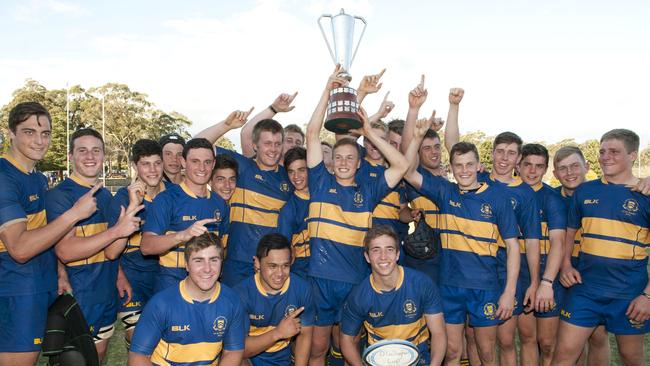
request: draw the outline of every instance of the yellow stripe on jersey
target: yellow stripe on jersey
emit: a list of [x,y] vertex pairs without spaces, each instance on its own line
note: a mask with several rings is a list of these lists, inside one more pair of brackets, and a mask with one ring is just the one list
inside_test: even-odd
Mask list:
[[641,260],[647,258],[648,254],[646,249],[641,247],[630,244],[614,241],[600,239],[587,237],[586,239],[584,236],[581,245],[581,251],[588,254],[615,259],[628,259]]
[[[231,207],[230,216],[231,222],[240,222],[270,227],[276,227],[279,211],[286,202],[254,191],[237,187],[233,195],[230,200]],[[278,211],[275,213],[265,212],[270,210]],[[242,207],[239,205],[245,205],[249,207]]]
[[381,203],[378,204],[373,212],[373,217],[375,218],[399,220],[400,202],[400,197],[398,192],[392,191],[382,199]]
[[[440,220],[446,228],[441,234],[441,241],[446,248],[463,251],[477,253],[478,255],[491,256],[496,256],[498,245],[496,242],[490,242],[485,240],[492,239],[496,239],[499,235],[495,225],[489,222],[468,219],[459,217],[449,214],[442,214]],[[463,234],[471,232],[473,237],[469,237]]]
[[381,327],[373,327],[369,322],[365,321],[364,322],[365,327],[369,334],[368,339],[368,344],[373,344],[377,342],[377,339],[381,340],[386,339],[397,339],[410,340],[413,344],[418,345],[429,340],[429,332],[424,317],[420,317],[417,321],[407,324],[390,325]]
[[47,225],[46,212],[45,210],[40,210],[42,211],[32,214],[28,214],[27,217],[26,229],[31,230],[46,226]]
[[625,240],[638,242],[644,244],[648,244],[650,241],[649,232],[648,228],[644,228],[640,226],[616,220],[593,217],[583,217],[581,224],[582,224],[583,235],[582,242],[584,248],[584,242],[590,239],[583,236],[587,234],[592,235],[599,235],[617,238]]
[[[106,222],[102,223],[89,224],[75,227],[75,237],[89,237],[103,232],[107,230],[108,226]],[[88,258],[76,261],[70,262],[65,265],[69,266],[76,266],[92,264],[105,262],[110,260],[106,258],[103,250],[99,251],[99,252]]]
[[168,343],[161,339],[151,357],[151,361],[156,364],[163,366],[171,365],[171,362],[176,363],[211,362],[204,365],[218,365],[218,357],[223,347],[222,342],[203,342],[191,344],[186,344]]
[[140,245],[141,245],[142,234],[139,230],[129,237],[128,246],[132,246],[130,247],[125,248],[125,253],[130,253],[139,250]]
[[[249,329],[249,336],[259,336],[273,330],[276,326],[256,327],[251,325]],[[286,340],[281,340],[275,343],[270,347],[265,350],[265,352],[276,352],[281,350],[285,348],[289,345],[289,340],[285,339]]]
[[498,244],[485,242],[466,237],[460,234],[441,233],[441,240],[445,248],[461,251],[475,253],[482,256],[490,256],[495,257],[498,249]]
[[[430,200],[423,196],[419,196],[410,202],[413,209],[420,209],[426,212],[439,211],[438,206]],[[425,220],[428,225],[435,229],[439,228],[440,224],[439,219],[436,214],[425,214]]]
[[541,239],[540,242],[540,254],[548,254],[550,250],[551,245],[550,240],[550,234],[548,228],[548,223],[542,221],[541,224],[541,230],[542,236],[548,238],[546,239]]
[[[309,208],[309,217],[315,217],[319,218],[308,223],[310,238],[319,238],[333,241],[339,243],[359,247],[363,246],[363,240],[366,233],[365,229],[371,227],[371,222],[372,216],[370,212],[352,212],[344,211],[340,206],[328,203],[320,202],[311,202]],[[347,227],[345,226],[357,227],[358,229]],[[326,222],[321,220],[327,220],[332,222]]]
[[366,232],[364,231],[346,228],[338,225],[324,222],[313,221],[309,223],[309,228],[312,238],[318,238],[328,240],[347,245],[358,247],[363,247],[363,242]]
[[292,244],[293,254],[294,258],[305,258],[311,256],[310,246],[308,242],[309,234],[309,229],[307,228],[299,233],[293,235],[292,240]]

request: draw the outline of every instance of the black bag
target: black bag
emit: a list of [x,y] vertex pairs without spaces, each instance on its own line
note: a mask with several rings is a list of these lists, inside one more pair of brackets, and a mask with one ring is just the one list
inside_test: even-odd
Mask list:
[[49,357],[48,365],[73,366],[99,366],[100,364],[93,338],[89,331],[89,328],[78,304],[72,295],[68,294],[64,294],[59,296],[49,308],[46,330],[42,350],[43,355]]
[[416,225],[414,232],[408,235],[403,242],[403,248],[409,256],[419,259],[431,259],[439,253],[440,249],[440,235],[438,231],[430,227],[426,222],[424,212],[422,212],[420,219]]

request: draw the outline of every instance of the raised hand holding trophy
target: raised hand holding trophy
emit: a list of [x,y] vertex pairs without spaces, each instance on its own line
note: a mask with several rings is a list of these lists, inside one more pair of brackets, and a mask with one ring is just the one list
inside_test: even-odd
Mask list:
[[[319,26],[326,43],[334,64],[340,64],[343,69],[343,77],[352,80],[349,72],[367,25],[366,21],[361,17],[346,14],[342,8],[338,15],[322,15],[318,20]],[[331,91],[327,111],[327,116],[325,124],[325,128],[335,133],[347,133],[348,130],[359,128],[363,125],[357,116],[359,105],[357,101],[357,93],[355,89],[348,86],[342,86]],[[332,39],[331,45],[321,22],[324,18],[329,18],[331,27]],[[357,19],[363,23],[363,28],[359,37],[356,47],[353,47],[354,42],[355,26]]]

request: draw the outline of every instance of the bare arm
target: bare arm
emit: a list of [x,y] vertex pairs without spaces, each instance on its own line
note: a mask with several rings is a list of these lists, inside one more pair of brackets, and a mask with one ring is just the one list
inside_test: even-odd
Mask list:
[[401,149],[405,154],[414,136],[415,124],[418,118],[418,114],[421,107],[426,100],[429,92],[424,87],[425,76],[422,74],[420,82],[414,89],[409,92],[408,101],[409,107],[406,118],[402,136]]
[[[406,151],[405,160],[409,163],[404,179],[416,189],[420,189],[423,182],[423,177],[417,170],[418,162],[417,153],[424,137],[430,126],[431,120],[422,119],[414,122],[411,131],[411,133],[413,140]],[[406,132],[402,135],[406,136]]]
[[233,351],[223,350],[220,358],[219,365],[222,366],[240,366],[242,362],[244,350]]
[[306,132],[307,160],[308,167],[312,168],[318,165],[323,160],[323,156],[321,148],[321,144],[319,135],[323,125],[329,97],[329,94],[332,89],[341,85],[346,85],[347,81],[338,75],[342,72],[340,65],[337,65],[334,71],[329,77],[325,88],[308,124]]
[[464,90],[461,88],[451,88],[449,94],[449,109],[447,119],[447,124],[445,130],[445,146],[447,151],[451,151],[451,149],[459,140],[459,127],[458,120],[459,108],[459,104],[462,99],[464,95]]
[[150,360],[150,356],[147,356],[139,353],[133,352],[129,352],[128,355],[128,365],[131,366],[150,366],[153,364]]
[[380,90],[383,84],[379,82],[384,73],[387,69],[383,69],[380,73],[373,75],[368,75],[363,77],[357,90],[357,101],[360,105],[367,95],[375,93]]
[[431,353],[431,358],[430,365],[441,365],[445,356],[447,345],[447,339],[444,318],[442,312],[437,314],[426,314],[424,315],[427,326],[430,333]]
[[243,355],[244,358],[251,358],[263,352],[279,341],[285,339],[289,339],[301,332],[301,325],[299,316],[304,310],[304,306],[284,317],[281,322],[276,327],[269,331],[258,336],[247,336],[245,342],[245,347]]
[[295,358],[294,366],[307,366],[310,356],[312,335],[313,333],[313,327],[303,327],[300,333],[296,339],[294,354]]
[[[547,257],[545,270],[541,278],[554,281],[559,271],[563,259],[564,249],[564,242],[566,235],[566,230],[562,229],[554,229],[549,231],[550,248]],[[554,303],[554,297],[553,284],[546,281],[542,280],[538,288],[536,296],[535,307],[538,312],[549,311]]]
[[248,117],[255,107],[252,107],[248,112],[240,111],[235,111],[231,112],[229,116],[224,120],[199,132],[194,138],[204,138],[208,140],[211,144],[215,144],[217,140],[230,130],[242,127],[245,124]]
[[510,238],[504,240],[507,247],[507,276],[505,288],[499,300],[498,309],[496,315],[500,320],[505,320],[511,317],[514,309],[515,296],[517,279],[519,274],[520,262],[520,251],[518,242],[516,238]]
[[161,254],[176,246],[189,240],[194,237],[199,236],[208,231],[205,225],[217,221],[214,219],[203,219],[195,222],[189,227],[182,231],[174,233],[170,233],[165,235],[159,235],[152,232],[144,232],[142,238],[140,248],[143,255],[156,255]]
[[342,353],[346,363],[352,366],[362,366],[361,356],[359,352],[357,343],[355,341],[353,336],[348,335],[341,332],[340,337],[340,344]]
[[572,266],[571,261],[574,246],[575,236],[577,232],[577,229],[571,228],[567,228],[566,233],[562,264],[561,268],[560,279],[561,284],[566,287],[570,287],[574,285],[582,282],[581,276],[579,272]]
[[526,251],[526,256],[530,277],[530,285],[525,294],[524,301],[524,305],[528,309],[535,307],[535,295],[539,284],[540,276],[539,278],[540,266],[540,246],[539,239],[525,239]]
[[240,132],[240,138],[242,150],[242,155],[248,157],[252,157],[256,154],[253,147],[252,134],[255,125],[261,120],[273,118],[278,113],[291,111],[296,107],[291,105],[298,93],[297,91],[292,95],[286,94],[284,93],[279,95],[270,106],[264,109],[263,111],[252,117],[250,121],[244,125]]
[[26,221],[19,221],[4,227],[0,231],[0,239],[3,243],[9,254],[15,261],[22,264],[48,249],[58,242],[62,237],[72,229],[75,223],[92,215],[96,210],[96,200],[93,196],[103,184],[97,184],[88,192],[78,199],[72,207],[56,219],[45,226],[37,229],[27,230]]

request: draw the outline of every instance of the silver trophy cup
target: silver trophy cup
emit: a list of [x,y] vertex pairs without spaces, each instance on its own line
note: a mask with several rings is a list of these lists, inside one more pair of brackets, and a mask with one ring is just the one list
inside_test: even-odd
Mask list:
[[[333,61],[335,65],[340,64],[343,70],[343,76],[351,81],[350,68],[356,54],[367,25],[366,21],[362,17],[346,14],[342,8],[338,15],[322,15],[318,20],[319,27],[324,38]],[[357,93],[355,89],[348,87],[342,87],[332,90],[328,107],[328,113],[325,124],[325,128],[336,133],[346,133],[351,129],[359,128],[362,124],[357,115],[358,110]],[[355,26],[358,20],[364,24],[357,42],[356,46],[354,46],[355,34]],[[330,21],[331,36],[329,39],[321,21],[328,17]]]

